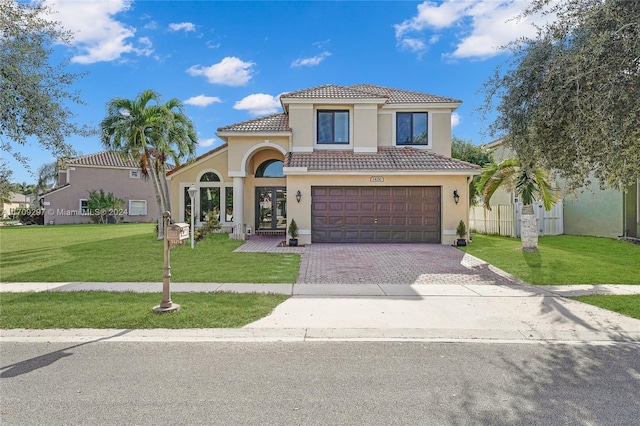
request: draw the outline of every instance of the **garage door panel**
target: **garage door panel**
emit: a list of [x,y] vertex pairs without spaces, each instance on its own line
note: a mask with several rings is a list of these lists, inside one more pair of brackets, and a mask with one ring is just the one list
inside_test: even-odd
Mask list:
[[440,187],[312,187],[312,242],[428,242],[439,243],[441,234],[440,202],[441,192]]

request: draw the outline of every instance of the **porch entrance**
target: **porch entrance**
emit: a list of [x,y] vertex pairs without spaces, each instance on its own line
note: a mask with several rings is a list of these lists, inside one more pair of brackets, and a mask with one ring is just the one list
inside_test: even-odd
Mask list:
[[257,234],[263,233],[266,234],[279,234],[286,233],[286,187],[256,187],[255,191],[256,221],[255,228]]

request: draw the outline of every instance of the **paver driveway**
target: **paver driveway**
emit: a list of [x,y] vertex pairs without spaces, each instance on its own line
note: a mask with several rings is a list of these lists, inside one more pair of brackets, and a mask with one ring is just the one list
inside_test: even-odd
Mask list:
[[516,280],[493,267],[453,247],[435,244],[336,244],[314,243],[304,248],[297,284],[367,283],[378,284],[516,284]]

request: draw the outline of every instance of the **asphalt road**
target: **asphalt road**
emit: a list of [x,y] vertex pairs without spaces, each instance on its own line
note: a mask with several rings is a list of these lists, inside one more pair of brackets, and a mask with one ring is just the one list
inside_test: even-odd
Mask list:
[[640,348],[637,344],[593,345],[391,342],[203,343],[15,343],[3,342],[0,346],[0,425],[131,425],[164,424],[197,425],[395,425],[515,425],[637,425],[640,417]]

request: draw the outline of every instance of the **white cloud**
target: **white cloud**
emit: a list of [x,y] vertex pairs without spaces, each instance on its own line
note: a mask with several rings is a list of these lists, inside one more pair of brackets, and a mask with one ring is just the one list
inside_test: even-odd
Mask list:
[[320,54],[313,57],[307,58],[299,58],[292,62],[291,66],[292,68],[306,66],[316,66],[320,64],[323,60],[331,55],[331,52],[325,51]]
[[233,108],[239,110],[246,110],[253,115],[264,115],[276,113],[280,110],[280,103],[277,97],[266,94],[259,93],[250,95],[235,103]]
[[516,17],[531,3],[523,0],[507,0],[503,1],[487,0],[466,1],[452,0],[447,0],[438,3],[426,1],[419,5],[417,15],[395,26],[397,43],[400,47],[405,48],[417,53],[422,53],[427,49],[427,45],[420,37],[427,31],[432,32],[429,36],[430,45],[442,38],[440,32],[453,28],[457,30],[468,27],[469,31],[455,31],[454,35],[456,48],[445,56],[456,58],[476,58],[485,59],[501,53],[500,47],[521,37],[533,37],[537,33],[533,23],[542,24],[547,20],[553,18],[547,18],[537,15],[523,19]]
[[135,29],[120,22],[114,18],[118,14],[131,8],[132,0],[90,1],[73,1],[47,0],[44,3],[57,13],[52,18],[61,23],[63,27],[74,34],[73,45],[79,49],[80,53],[72,58],[71,62],[86,64],[120,59],[124,53],[134,53],[138,55],[150,55],[150,43],[149,39],[140,39],[142,46],[135,46],[131,41],[135,34]]
[[458,125],[460,124],[461,120],[459,113],[455,112],[454,111],[451,115],[451,127],[452,129]]
[[181,23],[171,23],[169,24],[169,28],[173,31],[178,31],[183,30],[186,32],[191,32],[195,31],[196,28],[194,24],[189,22],[183,22]]
[[158,27],[158,25],[156,21],[151,21],[146,24],[145,24],[143,28],[149,30],[156,30]]
[[210,138],[206,139],[199,139],[198,142],[198,146],[201,147],[208,147],[212,146],[216,143],[216,139],[214,138]]
[[197,106],[201,107],[205,107],[213,103],[222,103],[221,99],[217,97],[208,96],[201,94],[202,95],[195,96],[185,100],[183,103],[185,104]]
[[205,67],[201,65],[195,65],[186,70],[191,76],[205,76],[210,83],[227,85],[232,86],[242,86],[247,84],[252,77],[254,62],[245,62],[235,57],[225,57],[220,63]]

